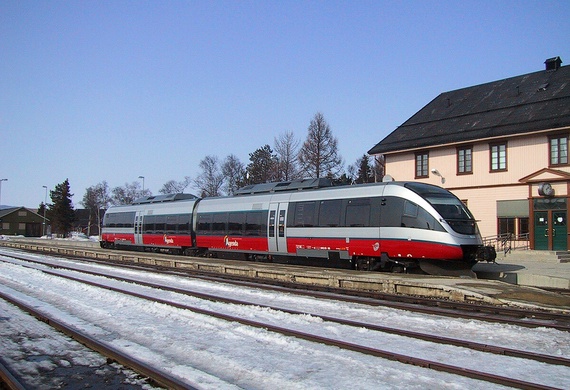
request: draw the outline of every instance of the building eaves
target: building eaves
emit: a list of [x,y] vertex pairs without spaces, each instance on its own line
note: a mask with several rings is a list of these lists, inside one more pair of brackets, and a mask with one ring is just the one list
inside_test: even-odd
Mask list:
[[376,154],[434,146],[442,144],[468,142],[480,139],[507,136],[570,126],[570,65],[550,71],[541,71],[484,84],[443,93],[438,96],[371,149],[367,153]]

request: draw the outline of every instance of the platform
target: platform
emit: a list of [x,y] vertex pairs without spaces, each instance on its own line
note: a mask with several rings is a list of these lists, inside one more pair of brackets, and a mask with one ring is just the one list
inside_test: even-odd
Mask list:
[[540,251],[526,250],[522,251],[514,251],[506,255],[499,253],[495,263],[478,263],[473,269],[479,279],[494,280],[498,280],[517,285],[556,289],[570,289],[570,262],[561,256],[554,252],[548,251]]

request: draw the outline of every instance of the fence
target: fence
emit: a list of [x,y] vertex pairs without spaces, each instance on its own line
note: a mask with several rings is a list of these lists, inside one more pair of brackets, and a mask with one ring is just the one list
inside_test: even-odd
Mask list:
[[529,250],[529,233],[522,234],[518,235],[511,233],[505,233],[500,235],[494,236],[484,237],[483,240],[485,246],[493,246],[498,254],[501,252],[505,255],[515,250]]

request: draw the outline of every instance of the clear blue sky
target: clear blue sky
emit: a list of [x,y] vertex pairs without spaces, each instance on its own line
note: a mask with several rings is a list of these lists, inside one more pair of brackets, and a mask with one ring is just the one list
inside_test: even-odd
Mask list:
[[156,194],[165,182],[199,174],[198,163],[207,155],[216,155],[221,160],[233,153],[246,165],[250,153],[289,130],[304,142],[310,120],[318,110],[323,113],[339,143],[339,151],[348,166],[440,93],[544,69],[544,59],[560,55],[564,65],[570,64],[570,1],[138,1],[0,1],[0,177],[9,179],[1,187],[1,204],[36,207],[44,200],[44,185],[51,189],[69,177],[75,207],[79,207],[86,188],[106,180],[111,188],[145,178],[145,186]]

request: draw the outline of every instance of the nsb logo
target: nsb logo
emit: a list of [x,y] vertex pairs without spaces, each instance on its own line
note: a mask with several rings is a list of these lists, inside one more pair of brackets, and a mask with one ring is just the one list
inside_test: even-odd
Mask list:
[[230,240],[230,238],[226,235],[224,238],[224,240],[225,246],[229,248],[234,247],[238,247],[238,243],[237,240]]

